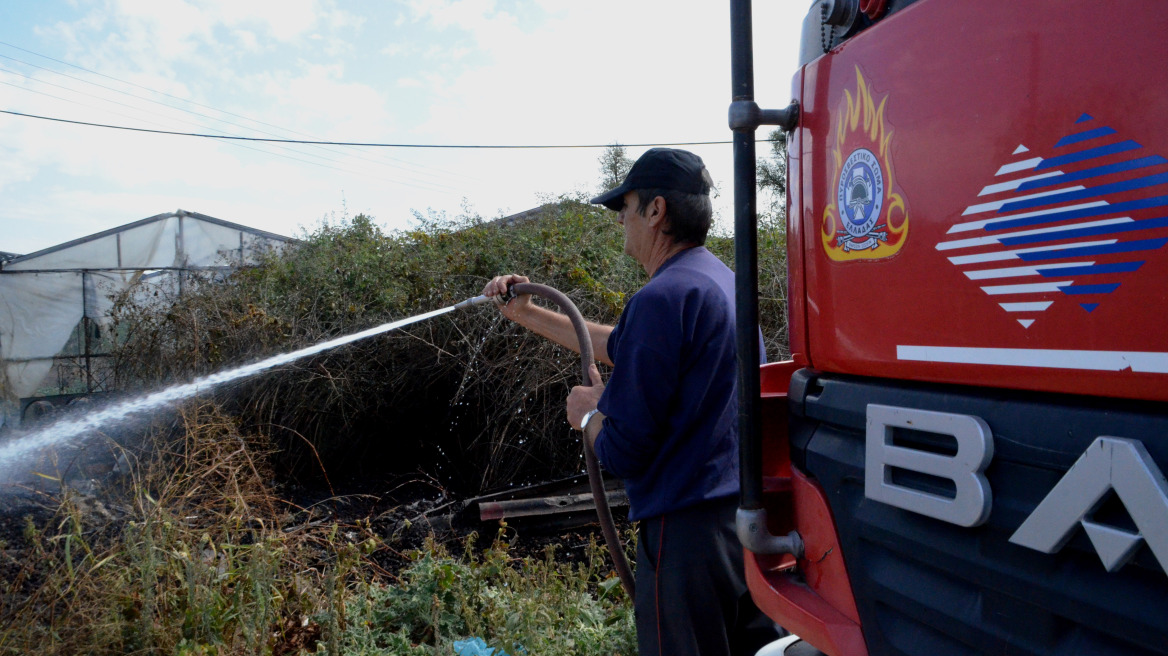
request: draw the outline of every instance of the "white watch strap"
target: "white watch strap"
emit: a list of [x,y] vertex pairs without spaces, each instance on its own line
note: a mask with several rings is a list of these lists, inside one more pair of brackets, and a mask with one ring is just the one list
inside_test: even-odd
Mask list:
[[580,429],[582,432],[586,430],[587,425],[592,418],[598,411],[598,409],[593,409],[585,414],[581,422]]

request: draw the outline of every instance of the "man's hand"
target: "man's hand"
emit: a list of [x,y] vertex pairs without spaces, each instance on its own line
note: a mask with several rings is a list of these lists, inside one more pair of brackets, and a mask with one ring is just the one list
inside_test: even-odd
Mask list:
[[[487,283],[483,290],[483,295],[490,297],[500,297],[505,296],[510,286],[514,284],[530,282],[529,278],[515,274],[507,274],[501,276],[497,276]],[[500,299],[496,298],[496,304],[504,315],[513,321],[518,321],[517,317],[522,314],[531,306],[531,294],[522,294],[503,304]]]
[[597,366],[593,363],[588,370],[593,386],[579,386],[573,387],[567,399],[567,417],[570,424],[574,429],[579,430],[582,419],[586,413],[596,408],[605,388]]

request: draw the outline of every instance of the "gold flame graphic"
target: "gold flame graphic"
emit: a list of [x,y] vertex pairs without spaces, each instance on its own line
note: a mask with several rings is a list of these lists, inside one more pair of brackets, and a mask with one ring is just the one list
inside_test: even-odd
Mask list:
[[[823,214],[822,240],[828,256],[837,261],[886,258],[897,253],[907,240],[909,219],[902,196],[896,193],[888,151],[892,133],[885,124],[884,115],[887,96],[881,98],[878,107],[858,66],[856,70],[857,84],[855,98],[849,90],[845,90],[838,114],[833,152],[834,169],[832,179],[835,183]],[[869,148],[879,160],[885,181],[882,214],[877,223],[887,225],[887,239],[878,240],[876,248],[849,251],[837,245],[837,237],[844,231],[835,200],[845,158],[844,151],[845,142],[850,148],[850,152],[862,147]]]

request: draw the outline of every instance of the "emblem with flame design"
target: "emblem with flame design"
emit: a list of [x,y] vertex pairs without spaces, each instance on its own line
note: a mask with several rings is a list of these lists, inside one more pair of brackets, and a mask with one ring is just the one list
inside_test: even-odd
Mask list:
[[836,183],[836,194],[832,202],[824,209],[821,236],[827,255],[837,261],[882,259],[897,253],[907,240],[909,223],[904,201],[894,185],[889,150],[892,133],[884,123],[885,97],[877,105],[858,67],[856,95],[845,89],[835,123],[834,164],[833,179]]

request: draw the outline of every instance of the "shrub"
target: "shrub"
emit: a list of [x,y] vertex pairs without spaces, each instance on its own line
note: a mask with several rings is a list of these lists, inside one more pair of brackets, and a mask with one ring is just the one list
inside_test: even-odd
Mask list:
[[[568,198],[544,206],[535,216],[510,224],[467,218],[419,217],[416,230],[386,234],[366,215],[320,226],[293,249],[265,257],[259,266],[236,271],[225,282],[190,279],[185,295],[162,307],[129,293],[114,306],[117,331],[123,338],[115,357],[118,380],[131,387],[151,387],[203,374],[446,306],[477,294],[493,275],[518,272],[565,292],[589,319],[614,324],[627,298],[647,280],[639,264],[623,254],[623,232],[609,211]],[[582,469],[581,443],[563,419],[563,400],[578,378],[577,356],[504,320],[492,307],[482,307],[468,313],[450,314],[284,366],[271,374],[246,381],[219,397],[227,411],[240,417],[245,428],[271,434],[284,455],[284,463],[305,474],[340,465],[355,475],[382,477],[422,470],[455,492],[468,493],[576,473]],[[772,358],[785,351],[783,263],[781,232],[765,225],[760,240],[765,257],[761,274],[764,332]],[[724,259],[733,252],[729,238],[713,236],[708,246]]]

